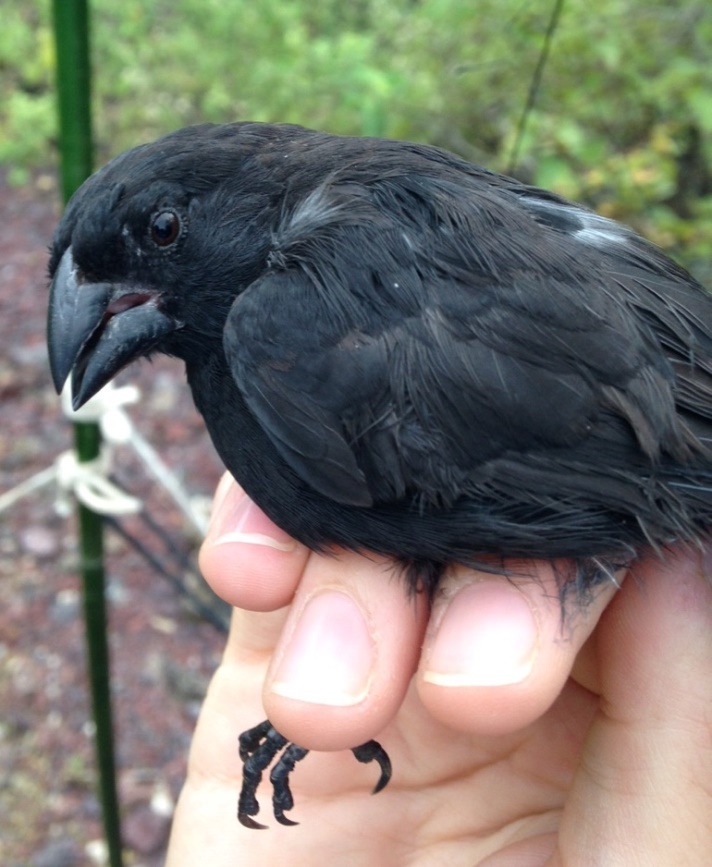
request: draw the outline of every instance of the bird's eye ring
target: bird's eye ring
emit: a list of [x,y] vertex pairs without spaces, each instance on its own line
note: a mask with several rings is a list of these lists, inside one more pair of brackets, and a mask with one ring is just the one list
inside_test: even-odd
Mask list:
[[159,247],[165,248],[174,244],[181,234],[181,221],[178,215],[174,211],[168,210],[162,210],[155,213],[151,218],[149,228],[149,234],[151,241]]

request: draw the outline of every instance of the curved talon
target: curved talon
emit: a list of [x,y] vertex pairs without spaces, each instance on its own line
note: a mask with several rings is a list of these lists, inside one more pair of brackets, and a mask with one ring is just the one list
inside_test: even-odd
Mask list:
[[293,808],[294,802],[289,783],[289,776],[297,762],[301,761],[307,754],[309,750],[290,742],[276,763],[270,775],[270,781],[273,786],[273,809],[276,820],[284,825],[293,825],[300,824],[285,816],[284,812]]
[[259,812],[259,804],[256,798],[256,791],[261,781],[263,773],[283,747],[288,744],[287,740],[272,727],[268,720],[240,735],[239,742],[240,756],[243,761],[243,781],[238,803],[238,819],[246,828],[263,829],[267,827],[250,818]]
[[380,792],[386,786],[390,780],[391,776],[391,768],[389,761],[387,769],[383,767],[381,769],[381,775],[379,779],[374,787],[371,791],[371,794],[376,794]]
[[244,827],[257,830],[258,829],[262,830],[267,828],[267,826],[258,822],[246,813],[238,812],[238,820]]
[[256,828],[263,828],[267,826],[261,825],[251,818],[259,812],[259,805],[254,794],[261,777],[261,773],[251,774],[249,768],[243,769],[243,782],[238,802],[238,819],[245,827]]
[[372,790],[372,794],[378,793],[387,785],[391,778],[392,774],[392,766],[388,755],[381,745],[376,740],[371,740],[352,749],[352,753],[359,762],[368,763],[375,760],[378,764],[381,771],[381,775],[375,786]]

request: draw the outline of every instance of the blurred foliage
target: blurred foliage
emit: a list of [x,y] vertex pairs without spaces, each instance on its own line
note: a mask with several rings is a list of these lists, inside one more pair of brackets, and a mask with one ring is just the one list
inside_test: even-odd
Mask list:
[[[120,0],[93,0],[92,7],[98,159],[187,123],[241,119],[291,121],[336,132],[409,138],[439,144],[498,170],[507,171],[517,129],[554,0],[349,0]],[[601,0],[596,4],[567,0],[534,108],[529,117],[515,173],[632,224],[710,280],[712,266],[712,6],[708,0]],[[3,0],[3,25],[0,29],[0,162],[10,166],[10,177],[21,182],[31,168],[54,161],[55,116],[52,91],[53,53],[48,0]]]

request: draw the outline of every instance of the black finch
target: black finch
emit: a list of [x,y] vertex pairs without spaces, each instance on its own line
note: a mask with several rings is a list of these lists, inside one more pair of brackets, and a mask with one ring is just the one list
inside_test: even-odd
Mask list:
[[[71,374],[75,407],[85,402],[131,360],[160,351],[184,359],[191,392],[224,464],[259,506],[282,528],[314,550],[337,546],[391,555],[401,564],[409,587],[433,593],[446,564],[457,562],[496,570],[503,556],[568,560],[561,586],[582,594],[648,546],[661,550],[676,540],[701,540],[712,517],[712,298],[691,276],[631,230],[547,192],[485,170],[436,148],[399,141],[334,136],[289,125],[240,123],[190,127],[120,155],[90,178],[73,197],[55,234],[50,265],[49,349],[53,377],[58,390]],[[240,801],[240,820],[253,827],[259,775],[287,742],[265,723],[242,737],[247,779]],[[290,744],[273,772],[276,816],[291,808],[288,772],[305,751]],[[381,764],[381,787],[391,774],[387,758],[375,741],[357,748],[357,758]]]

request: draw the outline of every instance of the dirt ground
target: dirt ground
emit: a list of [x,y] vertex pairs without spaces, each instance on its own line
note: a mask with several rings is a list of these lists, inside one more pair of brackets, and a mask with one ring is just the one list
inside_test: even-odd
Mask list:
[[[100,813],[96,793],[91,718],[87,693],[75,519],[56,513],[56,487],[50,484],[30,494],[0,514],[0,862],[7,867],[80,867],[100,862]],[[181,787],[191,734],[210,673],[217,664],[224,639],[217,629],[194,615],[185,600],[115,533],[106,533],[113,690],[117,733],[117,754],[127,865],[154,866],[163,862],[172,805]],[[49,381],[45,343],[47,247],[60,209],[52,177],[43,173],[24,188],[11,188],[0,174],[0,495],[48,467],[71,445],[71,430]],[[140,386],[143,400],[129,411],[135,424],[194,495],[211,495],[221,468],[191,402],[180,364],[161,359],[134,367],[122,377]],[[150,478],[127,446],[115,453],[115,471],[124,488],[143,499],[147,510],[171,535],[176,547],[194,558],[197,541],[180,512]],[[131,517],[125,524],[143,539],[150,540],[139,520]]]

